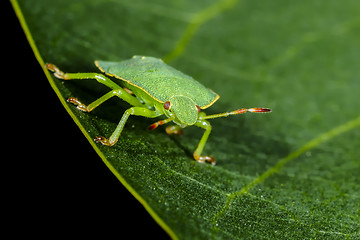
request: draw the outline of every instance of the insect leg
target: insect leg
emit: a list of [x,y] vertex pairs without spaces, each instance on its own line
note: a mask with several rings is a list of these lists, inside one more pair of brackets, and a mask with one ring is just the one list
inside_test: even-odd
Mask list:
[[173,121],[175,117],[171,117],[169,118],[164,120],[160,120],[160,121],[154,123],[148,127],[148,130],[153,130],[159,126],[167,123]]
[[[133,96],[125,90],[120,86],[102,74],[96,73],[66,73],[62,72],[59,68],[54,65],[50,63],[48,63],[44,66],[48,69],[54,72],[54,75],[58,78],[65,80],[80,79],[94,79],[108,87],[114,90],[112,94],[108,93],[91,104],[95,107],[96,107],[111,97],[116,95],[125,101],[134,106],[142,107],[143,105],[137,98]],[[89,110],[91,103],[88,107],[75,98],[69,98],[68,101],[73,103],[78,106],[79,109],[85,111],[91,111],[93,108]]]
[[88,105],[86,105],[82,103],[77,99],[73,97],[68,98],[67,101],[72,103],[77,106],[78,109],[83,111],[85,112],[89,112],[93,110],[98,106],[115,95],[116,94],[115,91],[117,90],[113,90],[99,98],[90,104]]
[[106,94],[96,100],[88,105],[86,105],[80,102],[77,98],[71,97],[66,100],[71,103],[72,103],[77,106],[78,109],[83,111],[86,112],[90,112],[103,103],[107,100],[114,96],[117,96],[121,98],[131,104],[136,106],[138,106],[134,104],[138,104],[137,101],[132,101],[133,99],[131,98],[127,99],[122,96],[123,93],[124,95],[124,90],[122,89],[115,89],[117,90],[112,90]]
[[205,131],[196,149],[193,154],[194,159],[197,161],[202,163],[207,162],[212,163],[210,164],[215,165],[215,160],[213,157],[209,156],[201,156],[201,154],[205,145],[212,128],[209,122],[205,120],[198,120],[194,125],[205,129]]
[[182,128],[178,125],[172,125],[167,127],[166,128],[166,133],[169,135],[182,135]]
[[48,63],[44,66],[51,71],[55,73],[54,74],[57,78],[65,80],[80,79],[94,79],[108,87],[112,89],[117,89],[121,88],[120,86],[102,74],[98,73],[65,73],[61,71],[58,67],[53,64],[49,63]]
[[112,146],[116,143],[125,125],[125,124],[131,114],[132,115],[142,116],[144,117],[153,118],[157,117],[161,114],[152,110],[146,109],[148,108],[138,107],[133,107],[126,110],[116,128],[108,140],[104,137],[97,137],[94,139],[96,142],[100,142],[105,145]]

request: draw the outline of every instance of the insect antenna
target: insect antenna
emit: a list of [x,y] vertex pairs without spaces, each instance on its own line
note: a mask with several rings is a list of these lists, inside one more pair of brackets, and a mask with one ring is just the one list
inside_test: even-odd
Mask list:
[[222,117],[227,117],[231,115],[235,115],[244,113],[249,112],[262,113],[271,112],[272,110],[268,108],[251,108],[245,109],[247,108],[244,108],[236,110],[229,112],[221,113],[217,114],[209,115],[202,117],[202,119],[210,119]]

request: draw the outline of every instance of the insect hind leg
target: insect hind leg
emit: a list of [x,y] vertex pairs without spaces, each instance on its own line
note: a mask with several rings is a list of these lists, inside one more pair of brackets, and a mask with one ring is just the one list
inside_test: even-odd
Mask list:
[[54,76],[60,79],[66,80],[83,79],[94,79],[100,83],[112,89],[117,89],[121,88],[119,85],[114,82],[104,75],[99,73],[65,73],[58,68],[58,67],[53,64],[49,63],[47,63],[44,67],[53,72],[54,72]]
[[69,98],[67,101],[77,105],[78,109],[83,111],[90,112],[99,105],[113,96],[117,96],[132,105],[132,106],[141,107],[144,105],[134,96],[133,96],[117,84],[104,75],[97,73],[65,73],[58,68],[58,67],[50,63],[48,63],[44,66],[48,69],[53,72],[56,77],[64,80],[83,79],[94,79],[100,83],[114,90],[111,91],[87,106],[83,104],[75,98]]

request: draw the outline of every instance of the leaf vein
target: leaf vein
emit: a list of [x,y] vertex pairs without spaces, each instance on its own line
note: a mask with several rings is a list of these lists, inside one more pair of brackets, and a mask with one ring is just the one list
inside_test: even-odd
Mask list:
[[215,214],[212,221],[214,225],[214,233],[216,233],[219,229],[217,225],[218,219],[225,214],[230,207],[234,199],[238,196],[246,194],[249,194],[249,190],[255,186],[263,182],[268,178],[274,174],[278,173],[282,167],[292,160],[298,157],[310,149],[314,148],[324,142],[328,141],[341,134],[349,131],[355,128],[360,126],[360,116],[343,124],[339,126],[335,127],[313,139],[304,144],[304,145],[295,151],[291,153],[285,157],[280,159],[275,165],[246,185],[239,191],[229,194],[227,200],[224,205],[217,214]]
[[168,54],[163,57],[163,60],[168,63],[176,58],[182,54],[191,39],[195,34],[201,25],[202,25],[216,16],[229,9],[236,5],[240,0],[220,0],[195,14],[190,21],[183,34],[177,42],[175,46]]

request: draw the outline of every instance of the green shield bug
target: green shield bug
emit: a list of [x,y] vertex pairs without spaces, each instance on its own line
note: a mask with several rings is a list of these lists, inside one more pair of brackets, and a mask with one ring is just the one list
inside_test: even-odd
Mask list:
[[[214,157],[208,156],[201,156],[202,152],[212,128],[207,119],[210,119],[249,112],[272,112],[267,108],[244,108],[233,111],[211,115],[207,115],[200,110],[208,108],[219,99],[219,95],[204,86],[189,76],[177,70],[166,64],[160,59],[152,57],[138,56],[132,58],[121,62],[95,61],[95,64],[105,75],[97,73],[65,73],[51,63],[47,63],[45,67],[53,72],[56,77],[64,80],[79,79],[94,79],[108,87],[112,90],[88,105],[83,104],[77,99],[73,97],[68,98],[68,102],[75,104],[79,110],[87,112],[91,111],[110,98],[116,96],[129,103],[132,107],[126,110],[115,130],[109,138],[101,137],[96,137],[94,140],[108,146],[114,145],[117,141],[122,131],[129,116],[134,115],[153,118],[163,115],[167,116],[164,120],[160,120],[149,126],[149,129],[152,130],[159,126],[173,121],[176,125],[165,128],[168,134],[180,134],[182,128],[193,125],[205,129],[205,131],[198,145],[193,154],[194,159],[199,162],[208,162],[215,165]],[[111,80],[107,76],[120,79],[123,87]]]

